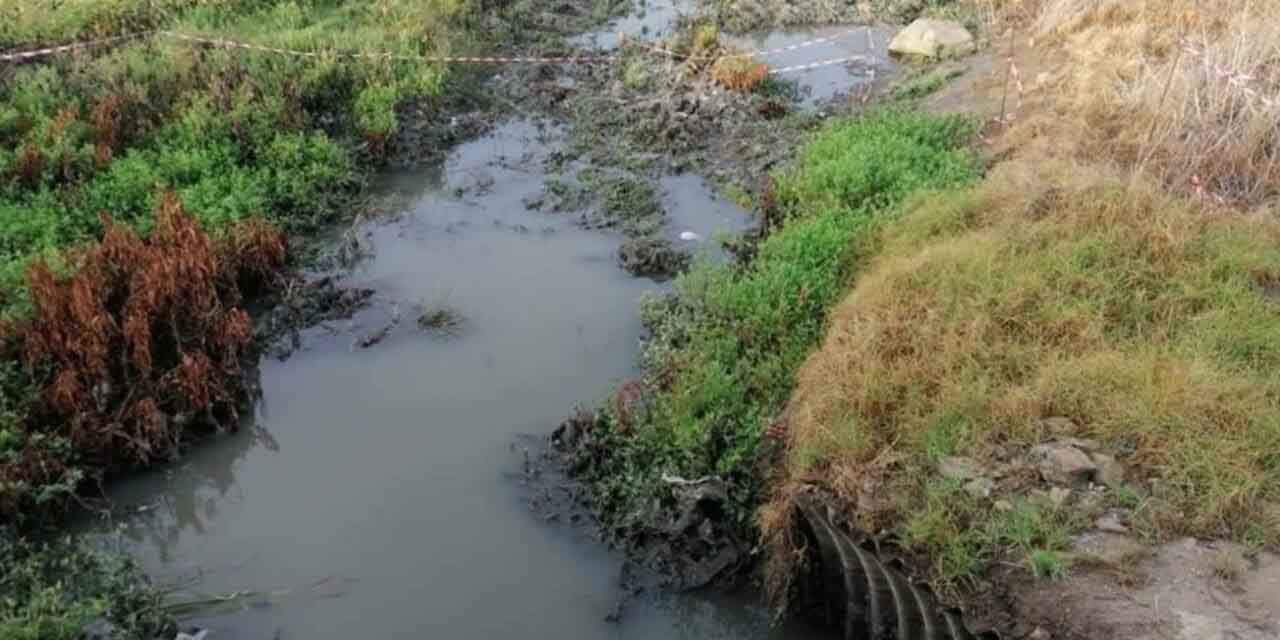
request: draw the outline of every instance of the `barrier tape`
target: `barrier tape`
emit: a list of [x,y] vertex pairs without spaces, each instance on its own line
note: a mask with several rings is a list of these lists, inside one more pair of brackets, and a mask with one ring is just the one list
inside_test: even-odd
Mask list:
[[800,72],[828,66],[858,62],[874,63],[875,59],[868,56],[857,55],[847,57],[830,59],[807,64],[772,69],[768,72],[773,75],[796,72]]
[[72,51],[97,47],[151,35],[154,32],[139,32],[118,36],[69,44],[33,50],[13,52],[0,53],[0,62],[10,62],[23,61]]
[[349,59],[392,60],[443,63],[482,64],[516,64],[527,63],[538,64],[609,63],[616,62],[619,58],[615,56],[506,57],[432,56],[379,53],[310,52],[269,47],[230,40],[202,37],[173,32],[161,32],[161,35],[181,40],[213,46],[263,52],[300,57],[333,57]]
[[[385,53],[355,53],[303,51],[258,45],[234,40],[205,37],[170,31],[137,33],[34,50],[0,54],[0,62],[29,60],[75,50],[97,47],[152,35],[209,46],[307,58],[339,58],[357,60],[388,60],[426,62],[452,64],[610,64],[620,60],[620,56],[560,56],[554,57],[510,56],[434,56]],[[776,49],[729,55],[705,59],[738,58],[773,55],[801,49],[835,41],[856,33],[859,29],[850,29],[840,33]],[[857,62],[875,63],[874,59],[864,54],[769,70],[772,75],[805,71],[838,64]],[[641,45],[656,53],[689,59],[697,59],[655,46]]]

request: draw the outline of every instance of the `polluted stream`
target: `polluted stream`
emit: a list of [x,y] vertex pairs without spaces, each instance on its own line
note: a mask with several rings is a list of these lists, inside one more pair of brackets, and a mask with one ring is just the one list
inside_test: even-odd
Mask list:
[[[210,604],[182,623],[210,630],[209,638],[491,638],[819,638],[807,629],[773,625],[757,594],[647,592],[629,601],[619,621],[623,558],[593,537],[588,527],[550,521],[530,510],[523,442],[546,436],[577,405],[597,404],[616,384],[633,376],[642,330],[638,308],[642,295],[665,291],[670,285],[629,275],[617,264],[621,233],[584,227],[574,214],[532,210],[528,204],[545,192],[548,156],[563,144],[564,126],[515,117],[455,149],[436,167],[381,175],[376,192],[400,204],[352,228],[347,238],[366,252],[341,282],[375,292],[371,305],[348,319],[332,320],[306,330],[287,357],[265,357],[260,366],[262,397],[243,429],[195,448],[180,463],[117,481],[107,495],[126,514],[110,526],[160,584],[180,585],[177,596]],[[656,181],[667,217],[663,233],[679,246],[717,260],[713,237],[745,231],[751,215],[716,195],[701,178],[687,174]],[[651,22],[633,20],[627,27],[639,33],[661,33],[678,11],[662,4]],[[847,70],[848,90],[864,80]]]

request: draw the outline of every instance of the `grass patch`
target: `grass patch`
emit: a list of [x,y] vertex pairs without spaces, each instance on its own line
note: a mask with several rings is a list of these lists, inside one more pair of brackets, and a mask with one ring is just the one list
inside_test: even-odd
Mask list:
[[340,1],[203,3],[180,0],[4,3],[11,20],[0,38],[15,47],[159,27],[317,53],[318,57],[302,58],[241,51],[203,50],[164,38],[138,41],[91,55],[55,56],[18,68],[0,80],[0,244],[0,312],[23,314],[25,290],[22,274],[31,258],[56,256],[63,248],[101,237],[100,211],[110,211],[115,220],[148,232],[160,192],[178,191],[187,207],[211,232],[252,217],[264,217],[293,233],[311,231],[334,221],[360,186],[363,168],[378,160],[399,125],[397,107],[407,101],[440,99],[446,89],[446,69],[414,61],[351,61],[327,54],[340,51],[376,51],[410,55],[446,52],[465,26],[467,5],[454,1],[365,3]]
[[860,512],[869,523],[900,527],[914,546],[931,551],[940,577],[956,578],[1005,549],[1022,553],[1037,572],[1049,567],[1037,553],[1061,551],[1065,533],[1083,525],[1068,505],[1061,520],[1019,507],[1004,514],[984,503],[967,507],[954,491],[939,499],[935,483],[939,455],[964,455],[991,469],[1049,438],[1042,419],[1064,415],[1077,437],[1095,439],[1122,458],[1140,487],[1113,488],[1114,502],[1134,508],[1145,532],[1159,538],[1182,534],[1280,543],[1276,509],[1280,494],[1280,383],[1274,374],[1280,364],[1280,314],[1263,289],[1280,276],[1280,227],[1266,219],[1208,217],[1192,204],[1069,162],[1006,162],[978,188],[916,198],[899,221],[885,230],[882,250],[848,297],[835,309],[824,346],[805,366],[793,402],[790,476],[818,473],[851,502],[866,480],[892,476],[907,484],[879,513]]
[[964,74],[968,70],[964,68],[950,67],[943,67],[912,75],[894,86],[890,94],[891,99],[895,101],[907,101],[918,100],[929,96],[943,88],[948,82]]
[[165,612],[162,592],[150,585],[142,571],[123,555],[102,552],[66,538],[42,545],[24,541],[7,531],[0,531],[0,636],[8,640],[78,640],[86,626],[97,621],[106,621],[119,632],[119,637],[154,638],[174,633],[174,625]]
[[780,204],[787,211],[788,223],[759,244],[755,259],[746,265],[700,263],[675,281],[676,294],[644,304],[645,322],[653,334],[642,355],[649,387],[657,391],[640,420],[605,422],[605,460],[592,468],[590,479],[606,520],[615,525],[629,524],[651,499],[665,494],[659,480],[664,473],[694,478],[709,474],[728,479],[732,493],[734,522],[743,529],[751,528],[760,484],[754,468],[766,427],[777,418],[792,389],[795,373],[825,330],[827,309],[840,297],[856,267],[867,254],[876,229],[893,216],[894,206],[912,190],[944,187],[976,177],[974,160],[958,148],[973,130],[967,121],[897,112],[885,112],[831,124],[807,146],[795,168],[777,177]]

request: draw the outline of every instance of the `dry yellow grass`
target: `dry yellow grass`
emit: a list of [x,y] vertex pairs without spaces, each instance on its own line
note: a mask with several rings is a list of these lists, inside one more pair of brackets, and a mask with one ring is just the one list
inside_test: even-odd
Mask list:
[[1255,544],[1280,545],[1280,293],[1280,224],[1275,215],[1280,171],[1280,3],[1245,0],[1047,0],[1018,3],[1008,24],[1042,56],[1064,61],[1035,105],[992,142],[1003,159],[979,188],[918,199],[884,235],[879,255],[832,314],[825,343],[804,367],[788,410],[788,457],[759,520],[774,549],[771,579],[780,588],[789,573],[791,494],[814,481],[833,491],[866,529],[893,528],[934,555],[956,552],[934,564],[951,578],[971,571],[990,549],[949,546],[946,539],[990,527],[999,516],[982,500],[939,511],[938,457],[961,454],[982,462],[1011,461],[1049,437],[1044,418],[1065,416],[1076,426],[1074,436],[1098,439],[1130,467],[1141,525],[1149,534],[1227,537]]
[[1015,28],[1039,47],[1063,51],[1068,55],[1062,81],[1055,86],[1057,108],[1044,115],[1058,131],[1070,131],[1054,140],[1073,149],[1078,157],[1112,161],[1126,168],[1147,172],[1170,187],[1225,206],[1249,206],[1277,196],[1280,179],[1280,3],[1267,0],[1044,0],[1028,9],[1032,22]]

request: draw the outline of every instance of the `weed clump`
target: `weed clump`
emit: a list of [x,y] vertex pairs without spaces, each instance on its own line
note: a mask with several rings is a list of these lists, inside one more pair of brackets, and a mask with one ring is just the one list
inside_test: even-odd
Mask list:
[[769,70],[766,64],[757,62],[749,58],[737,57],[721,58],[713,64],[710,73],[715,82],[727,89],[746,93],[753,91],[762,86],[768,78]]
[[242,363],[253,336],[248,314],[240,307],[244,291],[267,285],[285,260],[285,243],[280,233],[260,222],[246,222],[228,230],[220,239],[212,238],[187,214],[174,193],[165,195],[156,214],[156,227],[147,238],[104,217],[104,240],[67,255],[62,269],[39,261],[28,272],[33,311],[30,317],[11,326],[37,394],[21,425],[23,445],[0,473],[10,481],[0,491],[0,510],[12,514],[32,497],[21,489],[39,485],[48,477],[25,477],[24,471],[65,476],[66,462],[49,459],[58,448],[40,445],[49,442],[66,443],[78,464],[101,472],[141,465],[173,455],[191,431],[236,423],[238,408],[245,398]]
[[462,335],[466,329],[466,320],[459,310],[446,304],[438,303],[424,309],[418,316],[417,323],[419,329],[434,336],[442,338],[453,338]]

